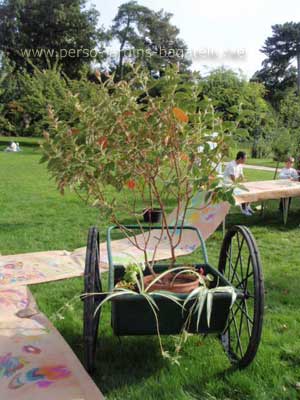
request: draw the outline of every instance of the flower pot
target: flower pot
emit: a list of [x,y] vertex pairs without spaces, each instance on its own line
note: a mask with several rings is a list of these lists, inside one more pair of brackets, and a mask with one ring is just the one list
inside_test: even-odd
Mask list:
[[159,208],[154,208],[152,209],[148,208],[150,209],[145,209],[143,214],[144,220],[144,222],[149,223],[157,223],[161,222],[162,216],[162,210]]
[[[193,274],[182,274],[176,277],[176,274],[172,273],[166,275],[160,280],[156,282],[149,288],[149,292],[158,291],[167,291],[175,293],[186,294],[190,293],[193,290],[199,286],[199,280],[197,276]],[[144,276],[144,283],[146,289],[156,277],[152,275]]]

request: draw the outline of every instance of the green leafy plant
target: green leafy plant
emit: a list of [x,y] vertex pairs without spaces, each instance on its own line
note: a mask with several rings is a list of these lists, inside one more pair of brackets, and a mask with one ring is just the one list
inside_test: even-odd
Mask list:
[[[180,230],[184,226],[186,213],[191,199],[199,190],[210,192],[208,203],[222,200],[233,201],[232,188],[220,187],[216,169],[231,141],[234,124],[223,124],[222,119],[218,117],[210,100],[206,99],[199,104],[199,85],[196,79],[184,79],[175,69],[169,68],[160,80],[153,79],[148,72],[138,69],[132,71],[132,79],[128,82],[122,81],[116,84],[112,75],[98,85],[87,82],[80,82],[72,87],[64,98],[65,107],[68,111],[67,118],[56,111],[55,107],[49,105],[48,112],[49,129],[44,133],[45,139],[42,162],[47,162],[48,167],[62,194],[67,186],[74,189],[82,198],[109,215],[111,221],[119,227],[133,245],[143,252],[146,264],[154,275],[153,266],[157,249],[165,232],[169,241],[171,256],[171,268],[176,262],[175,250],[181,240],[182,229],[178,239],[175,234],[176,229],[168,229],[166,203],[172,198],[178,210],[174,226]],[[140,223],[144,209],[153,208],[157,204],[162,210],[162,230],[151,259],[146,251],[149,241]],[[117,214],[120,209],[126,210],[129,218],[137,223],[145,239],[143,244],[137,242],[130,231],[124,227]],[[197,162],[199,145],[203,148],[201,155],[201,166]],[[214,146],[209,146],[207,141],[214,142]],[[160,95],[152,96],[153,90]],[[85,89],[90,95],[86,95]]]
[[135,287],[138,276],[143,268],[144,270],[143,265],[139,265],[134,263],[130,263],[125,266],[125,273],[123,277],[122,281],[119,282],[116,287],[118,288],[122,288],[126,289],[126,288],[130,289],[134,289]]

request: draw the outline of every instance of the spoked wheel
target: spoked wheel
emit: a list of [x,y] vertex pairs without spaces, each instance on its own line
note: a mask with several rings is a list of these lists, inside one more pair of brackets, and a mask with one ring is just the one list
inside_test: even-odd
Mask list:
[[89,229],[86,254],[84,281],[84,292],[82,297],[84,302],[84,313],[83,318],[84,324],[83,328],[84,344],[84,361],[86,370],[90,373],[94,372],[95,367],[96,347],[97,343],[98,329],[101,311],[99,306],[98,311],[94,314],[103,298],[102,291],[102,287],[100,278],[99,263],[100,259],[99,254],[99,231],[94,227]]
[[219,270],[223,275],[239,292],[237,299],[230,312],[226,329],[221,336],[221,342],[231,362],[239,368],[246,368],[254,359],[258,349],[261,337],[263,321],[264,307],[264,287],[261,263],[258,249],[254,238],[249,229],[243,226],[233,226],[227,233],[224,239],[220,254],[219,263]]

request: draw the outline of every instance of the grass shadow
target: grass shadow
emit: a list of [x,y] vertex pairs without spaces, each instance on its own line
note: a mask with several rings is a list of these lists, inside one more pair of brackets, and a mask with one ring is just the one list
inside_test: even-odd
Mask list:
[[[133,386],[140,383],[144,379],[151,377],[166,366],[166,362],[162,357],[160,353],[156,337],[125,337],[119,338],[108,333],[108,329],[102,329],[98,337],[96,357],[96,370],[91,376],[102,392],[107,393],[116,390],[122,390],[123,387]],[[61,333],[82,363],[84,359],[83,350],[83,336],[75,335],[73,330],[65,329],[60,329]]]

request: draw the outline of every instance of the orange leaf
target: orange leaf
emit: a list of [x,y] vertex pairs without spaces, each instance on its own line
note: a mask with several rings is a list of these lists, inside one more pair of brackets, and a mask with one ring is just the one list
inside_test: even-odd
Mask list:
[[129,111],[125,111],[123,114],[124,117],[128,117],[133,115],[133,112]]
[[108,144],[108,140],[107,137],[101,137],[100,139],[99,137],[98,144],[104,149],[106,149]]
[[187,154],[183,153],[181,155],[181,160],[184,161],[189,161],[189,156]]
[[76,135],[80,133],[80,130],[76,128],[73,128],[70,130],[72,135]]
[[101,79],[101,75],[98,69],[97,71],[96,69],[95,74],[96,77],[99,81]]
[[152,111],[148,111],[147,113],[146,111],[145,118],[145,119],[149,119],[153,114],[153,112]]
[[178,121],[188,123],[189,121],[189,119],[186,113],[182,110],[180,108],[174,107],[173,109],[173,113],[175,117]]

